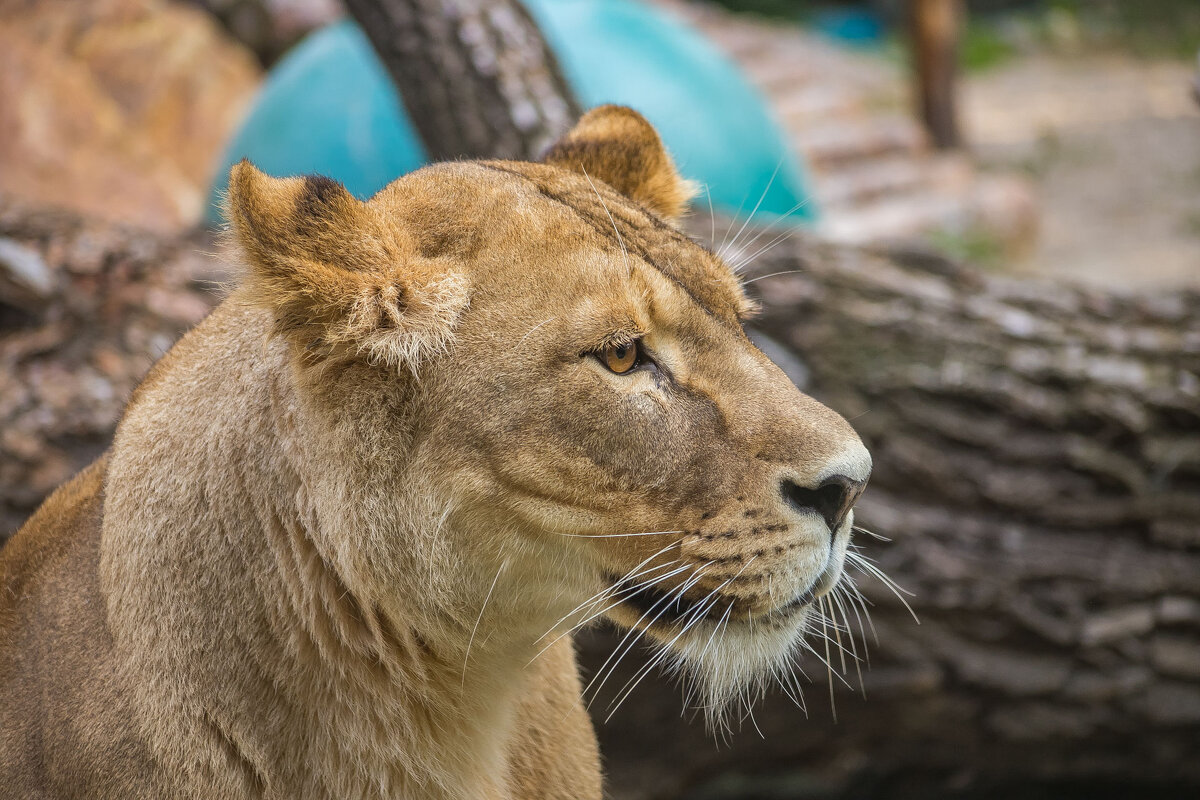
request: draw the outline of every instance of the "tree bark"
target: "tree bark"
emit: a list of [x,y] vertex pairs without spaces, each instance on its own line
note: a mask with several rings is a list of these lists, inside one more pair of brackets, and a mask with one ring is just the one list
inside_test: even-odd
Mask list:
[[536,159],[579,115],[579,109],[553,55],[527,11],[515,0],[347,0],[346,4],[372,42],[395,83],[432,160],[443,160],[463,157]]
[[217,288],[228,276],[226,267],[210,253],[216,246],[206,234],[175,240],[63,212],[37,209],[0,193],[0,543],[18,527],[47,494],[107,448],[116,421],[130,393],[151,366],[181,334],[205,316],[217,298]]
[[911,0],[910,23],[918,112],[935,147],[943,149],[959,148],[962,143],[957,110],[957,87],[959,38],[965,15],[963,0]]

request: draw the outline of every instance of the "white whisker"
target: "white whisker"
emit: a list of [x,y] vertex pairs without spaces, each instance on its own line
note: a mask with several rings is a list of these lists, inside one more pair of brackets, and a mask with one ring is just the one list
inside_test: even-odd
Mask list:
[[784,692],[807,717],[808,713],[802,690],[796,673],[803,675],[803,670],[789,656],[785,666],[778,669],[778,682]]
[[649,536],[679,534],[684,531],[674,530],[672,531],[644,532],[630,533],[602,534],[577,534],[554,532],[556,535],[573,538],[597,539],[604,538],[619,538]]
[[764,279],[781,275],[799,273],[805,270],[793,269],[768,274],[760,276],[744,281],[743,280],[743,285],[747,285],[755,282]]
[[[726,582],[715,588],[698,603],[692,611],[690,617],[676,636],[669,642],[662,646],[660,652],[637,672],[618,692],[618,698],[609,705],[611,710],[605,721],[607,723],[620,706],[636,687],[655,666],[668,656],[673,645],[699,622],[708,609],[704,604],[735,578],[729,578]],[[681,592],[678,597],[683,597]]]
[[582,163],[580,163],[580,168],[596,196],[600,201],[612,225],[622,252],[625,265],[628,273],[632,275],[632,268],[629,263],[628,253],[622,237],[610,212],[606,203],[584,168]]
[[[843,591],[840,579],[834,586],[830,596],[837,608],[841,613],[847,629],[850,632],[850,624],[845,605],[839,593]],[[864,683],[854,635],[851,631],[848,636],[853,656],[853,660],[862,693],[865,699],[866,695]],[[867,651],[865,640],[864,642],[864,657]]]
[[[672,595],[668,594],[650,606],[629,629],[625,635],[598,670],[589,683],[583,690],[583,694],[587,694],[591,687],[630,638],[634,637],[630,644],[631,648],[645,630],[638,631],[637,625],[655,610],[663,601],[669,601]],[[656,579],[650,586],[655,585],[659,582],[691,568],[692,564],[686,564]],[[650,587],[645,585],[638,592]]]
[[714,627],[713,631],[706,643],[700,654],[701,659],[705,656],[709,648],[716,637],[722,626],[728,619],[736,602],[735,600],[731,600],[725,611]]
[[679,543],[675,542],[666,545],[637,564],[615,582],[605,586],[598,592],[578,605],[562,617],[544,634],[542,638],[551,633],[568,618],[578,612],[586,606],[603,599],[605,595],[615,591],[619,585],[628,580],[636,573],[641,575],[678,561],[678,558],[649,569],[644,573],[640,572],[644,566]]
[[737,210],[731,218],[728,226],[721,243],[716,249],[715,253],[723,258],[726,251],[726,243],[730,236],[741,212],[749,195],[747,194],[742,199]]
[[709,242],[711,246],[715,242],[715,214],[709,189],[709,185],[705,182],[704,187],[710,215],[710,237]]
[[[829,594],[831,611],[840,613],[847,631],[847,637],[851,650],[851,659],[855,668],[861,691],[865,697],[865,685],[863,681],[861,666],[862,658],[859,658],[857,644],[851,626],[846,608],[840,595],[841,589],[840,581],[833,588]],[[843,670],[845,671],[844,661]]]
[[[569,633],[617,607],[622,603],[644,592],[663,580],[672,577],[689,569],[691,565],[686,564],[665,574],[651,578],[639,584],[621,589],[605,599],[615,599],[617,601],[592,614],[584,620],[573,627]],[[639,575],[646,574],[653,570],[647,570],[647,573],[639,573]],[[668,563],[673,563],[677,560]]]
[[[675,602],[698,581],[702,575],[698,572],[687,579],[681,585],[658,600],[635,622],[630,631],[598,671],[583,691],[585,695],[590,691],[592,686],[609,665],[608,673],[593,692],[593,699],[597,696],[620,662],[632,649],[642,637],[669,608]],[[637,626],[661,605],[662,609],[639,630]],[[626,642],[635,631],[637,635],[625,646]],[[711,562],[707,562],[701,569],[711,566]],[[613,655],[617,656],[614,662]]]
[[553,316],[534,326],[523,336],[521,338],[513,349],[514,351],[518,351],[526,339],[537,330],[557,318]]
[[822,635],[825,640],[825,659],[829,677],[829,695],[831,703],[831,711],[835,724],[837,719],[834,688],[833,683],[833,669],[830,662],[829,639],[825,632],[825,619],[823,611],[824,607],[824,598],[820,598],[821,610]]
[[749,223],[760,208],[763,201],[769,192],[782,166],[783,156],[781,156],[776,165],[772,173],[766,186],[760,195],[760,197],[752,210],[747,216],[741,227],[729,245],[730,249],[736,247],[736,244]]
[[909,604],[904,598],[902,594],[914,595],[898,585],[879,568],[872,563],[869,559],[857,553],[847,550],[847,559],[880,580],[900,601],[916,622],[920,624],[919,619]]
[[884,542],[891,542],[892,540],[887,537],[856,525],[852,527],[852,531],[856,533],[863,533]]
[[507,557],[501,564],[489,588],[470,636],[464,657],[464,661],[462,673],[462,687],[465,688],[465,680],[469,658],[474,639],[487,606],[500,576],[509,563]]
[[[605,589],[595,601],[587,601],[578,608],[567,615],[567,618],[581,609],[585,604],[597,605],[614,598],[619,594],[626,593],[625,596],[591,614],[581,621],[573,625],[541,649],[529,663],[534,661],[560,640],[629,599],[652,587],[656,583],[671,577],[688,569],[690,565],[686,564],[672,571],[627,588],[622,589],[618,588],[627,578]],[[675,559],[670,562],[649,569],[633,577],[639,577],[679,561]],[[555,627],[566,619],[565,616]]]
[[[659,653],[639,670],[617,693],[618,697],[610,706],[609,719],[649,673],[669,657],[680,658],[672,655],[675,643],[683,636],[697,627],[721,599],[721,592],[744,572],[758,556],[751,556],[736,573],[723,581],[697,602],[685,616],[682,628],[672,640],[661,646]],[[699,654],[691,658],[702,662],[709,648],[727,624],[737,600],[731,600]],[[710,725],[715,721],[717,710],[723,703],[708,703],[704,708],[709,718]],[[677,669],[683,666],[685,662],[677,660],[673,666]],[[685,708],[689,700],[685,699]]]
[[809,203],[809,198],[805,198],[794,205],[784,214],[764,226],[745,246],[747,250],[755,245],[764,235],[776,232],[780,227],[785,228],[776,234],[771,241],[750,255],[741,257],[735,265],[730,268],[735,272],[741,271],[748,265],[787,239],[795,233],[797,226],[786,222],[789,217]]
[[[848,591],[848,596],[860,607],[868,625],[870,628],[873,641],[877,644],[879,644],[878,633],[874,626],[871,618],[869,609],[870,603],[858,587],[853,577],[846,573],[843,578]],[[861,627],[861,617],[860,619],[860,629]],[[865,640],[865,630],[864,632],[864,642]]]

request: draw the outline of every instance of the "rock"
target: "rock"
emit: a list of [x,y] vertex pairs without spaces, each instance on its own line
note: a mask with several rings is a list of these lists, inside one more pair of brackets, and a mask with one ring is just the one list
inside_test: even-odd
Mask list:
[[1178,596],[1167,596],[1160,599],[1157,612],[1159,621],[1165,624],[1200,623],[1200,602],[1188,597]]
[[1070,664],[1058,658],[1032,656],[1024,652],[1007,652],[999,650],[973,647],[969,653],[959,652],[958,672],[961,678],[982,687],[999,690],[1010,696],[1049,694],[1058,690],[1066,683],[1070,670]]
[[987,721],[988,726],[1006,739],[1036,741],[1057,737],[1078,739],[1087,735],[1096,725],[1088,712],[1061,708],[1046,704],[1019,704],[1002,706],[992,713]]
[[26,484],[23,488],[31,494],[43,496],[47,495],[73,475],[79,469],[67,455],[56,449],[46,449],[41,455],[36,466],[28,475]]
[[1003,244],[1007,255],[1015,259],[1031,253],[1037,241],[1040,215],[1039,203],[1035,186],[1028,178],[1011,174],[997,175],[979,175],[971,189],[972,225],[1000,240]]
[[54,277],[39,254],[35,250],[20,244],[9,238],[0,238],[0,302],[4,302],[19,308],[31,301],[41,304],[47,300],[53,291],[55,283]]
[[194,294],[175,292],[156,287],[148,290],[145,295],[145,303],[146,307],[166,320],[188,326],[195,325],[206,316],[211,306],[210,302]]
[[1064,696],[1072,699],[1094,704],[1117,699],[1149,684],[1154,676],[1150,670],[1140,667],[1125,667],[1105,671],[1091,670],[1082,670],[1072,675],[1063,690]]
[[61,207],[165,232],[178,231],[198,222],[219,153],[259,81],[259,71],[249,53],[230,40],[204,12],[165,0],[106,0],[96,3],[68,0],[44,4],[26,4],[0,19],[0,151],[0,189],[40,205]]
[[7,453],[23,461],[33,461],[41,454],[43,445],[40,439],[34,434],[16,427],[9,427],[0,436],[0,447]]

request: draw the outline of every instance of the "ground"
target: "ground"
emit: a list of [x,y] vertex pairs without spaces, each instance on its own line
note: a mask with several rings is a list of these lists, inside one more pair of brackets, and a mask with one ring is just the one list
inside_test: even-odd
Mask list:
[[1033,179],[1040,209],[1039,233],[1031,251],[1006,267],[1012,271],[1131,288],[1200,285],[1200,109],[1188,91],[1195,63],[1181,60],[1141,60],[1126,56],[1094,54],[1090,55],[1045,55],[1016,59],[967,78],[964,87],[964,115],[974,152],[984,168],[1024,170]]
[[[923,238],[982,268],[1131,289],[1200,284],[1200,108],[1191,93],[1196,70],[1192,47],[1135,48],[1146,24],[1111,28],[1106,38],[1081,35],[1096,20],[1052,11],[1024,20],[1024,35],[1005,34],[1003,25],[981,16],[967,40],[967,73],[961,81],[961,114],[969,145],[966,155],[932,152],[913,114],[902,37],[894,37],[885,48],[850,49],[793,24],[733,14],[710,5],[658,0],[696,26],[737,62],[766,97],[785,131],[809,165],[822,215],[818,232],[836,241],[866,244]],[[1187,38],[1193,17],[1180,16],[1180,36]],[[993,43],[987,59],[979,58],[980,41]]]

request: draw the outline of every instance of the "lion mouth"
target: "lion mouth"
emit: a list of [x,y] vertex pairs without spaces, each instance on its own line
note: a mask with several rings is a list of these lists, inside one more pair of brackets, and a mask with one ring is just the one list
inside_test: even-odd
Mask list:
[[638,587],[636,583],[622,580],[610,575],[610,582],[614,584],[613,596],[622,596],[621,603],[637,612],[646,625],[684,626],[693,625],[703,620],[719,623],[726,618],[731,622],[740,619],[744,615],[747,620],[780,620],[796,613],[808,606],[815,600],[815,588],[809,588],[784,605],[755,615],[743,599],[707,594],[693,600],[681,595],[675,590],[663,590],[654,585]]

